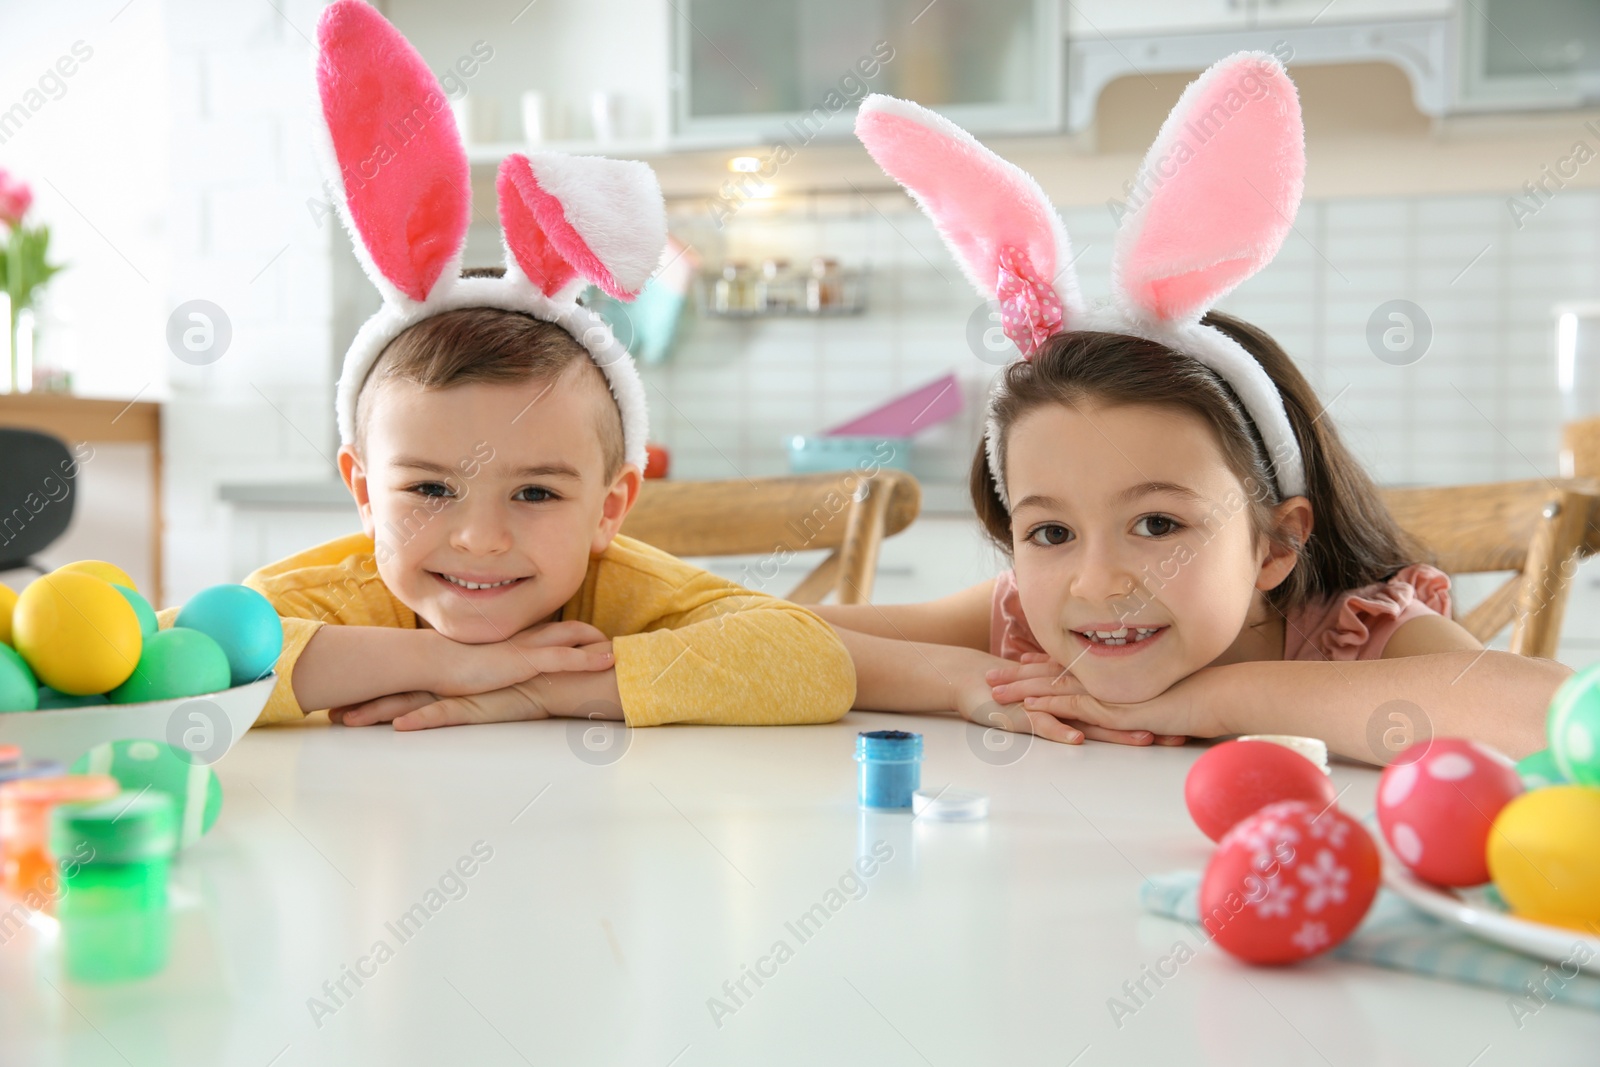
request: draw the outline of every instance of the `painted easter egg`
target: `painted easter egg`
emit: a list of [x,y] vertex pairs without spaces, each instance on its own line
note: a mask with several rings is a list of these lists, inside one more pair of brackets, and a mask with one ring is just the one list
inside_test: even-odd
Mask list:
[[37,681],[33,673],[21,656],[11,646],[0,644],[0,712],[31,711],[38,708]]
[[1549,746],[1564,777],[1571,782],[1588,785],[1600,785],[1600,663],[1576,673],[1564,682],[1551,702],[1546,721]]
[[1600,788],[1564,783],[1526,793],[1505,806],[1495,821],[1487,845],[1488,868],[1501,895],[1518,915],[1535,921],[1559,925],[1590,933],[1600,921]]
[[183,607],[175,619],[175,626],[191,628],[207,635],[219,644],[227,656],[232,686],[255,681],[272,670],[282,649],[283,633],[280,618],[270,602],[261,593],[242,585],[225,584],[210,587],[193,596]]
[[1373,839],[1354,819],[1337,809],[1296,800],[1269,804],[1239,822],[1219,842],[1202,879],[1199,898],[1201,920],[1216,943],[1235,957],[1257,964],[1291,963],[1319,954],[1342,942],[1363,920],[1375,897],[1380,882],[1380,858]]
[[142,636],[148,638],[159,630],[158,618],[152,607],[145,598],[131,587],[115,585],[113,587],[134,609],[139,620]]
[[1554,754],[1547,748],[1534,753],[1517,762],[1515,768],[1526,790],[1544,788],[1551,785],[1564,784],[1567,780],[1557,765]]
[[1320,810],[1334,803],[1337,795],[1329,777],[1311,761],[1288,747],[1273,742],[1237,740],[1220,743],[1202,754],[1192,766],[1185,780],[1185,802],[1195,823],[1212,841],[1219,841],[1235,824],[1270,803],[1300,799]]
[[110,703],[105,694],[70,695],[62,693],[47,686],[40,686],[38,690],[38,710],[52,710],[64,708],[103,705]]
[[1397,858],[1422,880],[1441,886],[1474,886],[1490,880],[1484,852],[1491,827],[1502,807],[1525,790],[1513,764],[1506,756],[1476,742],[1458,738],[1435,738],[1403,751],[1380,777],[1377,798],[1377,815],[1384,838]]
[[102,579],[110,584],[136,590],[135,583],[125,571],[113,564],[99,560],[83,560],[69,563],[57,568],[57,573],[64,572],[86,573]]
[[164,743],[143,739],[112,742],[97,746],[73,763],[72,774],[108,774],[117,779],[123,790],[137,793],[148,789],[163,792],[171,796],[179,816],[180,846],[187,846],[210,829],[219,815],[223,799],[221,785],[210,765],[190,761],[184,753]]
[[20,593],[13,617],[14,645],[42,683],[69,695],[106,692],[128,679],[139,659],[142,645],[140,625],[134,608],[111,584],[91,574],[59,570],[35,580]]
[[0,585],[0,644],[13,645],[12,628],[12,615],[19,595],[7,586]]
[[137,668],[127,680],[107,694],[112,703],[121,704],[168,700],[216,692],[229,688],[229,668],[227,658],[221,647],[205,634],[181,626],[159,631],[146,642]]

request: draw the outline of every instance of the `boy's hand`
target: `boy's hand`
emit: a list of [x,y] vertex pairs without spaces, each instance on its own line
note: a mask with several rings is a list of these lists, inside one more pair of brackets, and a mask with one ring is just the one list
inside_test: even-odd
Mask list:
[[[457,695],[445,695],[424,691],[394,694],[346,707],[330,709],[329,718],[332,723],[353,727],[389,722],[398,730],[414,730],[466,724],[530,720],[554,717],[569,717],[575,713],[564,706],[555,691],[562,685],[549,676],[542,675],[492,691]],[[591,718],[622,718],[621,707],[602,700],[584,703],[578,710]],[[585,651],[605,650],[609,654],[610,644],[584,646]],[[593,672],[578,672],[592,678]]]
[[363,726],[389,722],[398,730],[412,730],[463,724],[541,719],[550,717],[539,699],[534,682],[522,682],[501,689],[485,693],[443,697],[432,692],[416,692],[391,695],[349,707],[329,710],[330,721],[345,726]]
[[1049,714],[1081,728],[1091,737],[1134,745],[1183,745],[1188,736],[1179,734],[1156,734],[1146,729],[1116,729],[1094,724],[1115,721],[1128,722],[1144,720],[1134,709],[1155,710],[1161,698],[1135,705],[1106,704],[1090,696],[1076,677],[1042,653],[1025,653],[1020,663],[1010,663],[988,672],[987,679],[992,685],[993,702],[1017,704],[1029,714]]
[[507,640],[479,645],[458,645],[449,651],[449,660],[443,666],[443,679],[435,691],[444,696],[462,696],[500,691],[541,674],[611,670],[615,664],[610,642],[599,629],[576,620],[535,625],[510,636]]

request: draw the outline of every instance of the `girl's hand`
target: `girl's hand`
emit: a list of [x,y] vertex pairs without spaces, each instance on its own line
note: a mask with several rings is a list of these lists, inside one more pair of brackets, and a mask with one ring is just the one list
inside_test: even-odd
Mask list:
[[461,696],[499,691],[543,674],[611,670],[616,665],[608,638],[593,625],[575,621],[537,624],[511,636],[507,640],[478,645],[458,645],[453,648],[440,685],[434,688],[440,695]]
[[[1088,695],[1076,677],[1042,653],[1024,653],[1021,662],[1011,662],[987,672],[986,679],[992,687],[992,700],[999,705],[1018,705],[1029,714],[1049,714],[1069,723],[1093,739],[1140,746],[1155,744],[1174,746],[1185,744],[1186,734],[1155,733],[1152,728],[1159,725],[1126,715],[1126,709],[1147,708],[1156,701],[1135,705],[1109,705],[1096,701]],[[1114,714],[1106,709],[1120,709]]]

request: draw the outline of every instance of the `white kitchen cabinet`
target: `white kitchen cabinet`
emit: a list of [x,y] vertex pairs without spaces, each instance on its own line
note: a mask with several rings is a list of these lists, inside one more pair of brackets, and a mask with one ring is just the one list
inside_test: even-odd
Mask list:
[[849,138],[855,106],[868,91],[913,98],[979,134],[1058,129],[1061,61],[1060,11],[1056,0],[772,0],[755,5],[743,0],[680,0],[674,22],[675,138],[689,142],[784,141],[794,150],[816,137]]

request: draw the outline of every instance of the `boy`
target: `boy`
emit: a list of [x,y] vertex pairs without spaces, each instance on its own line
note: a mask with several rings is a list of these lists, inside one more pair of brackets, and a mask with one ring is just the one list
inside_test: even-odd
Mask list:
[[258,722],[285,721],[324,707],[347,726],[392,721],[397,729],[556,716],[624,719],[634,727],[671,722],[769,724],[832,721],[847,711],[855,693],[852,662],[829,627],[803,608],[745,590],[617,533],[641,486],[640,470],[623,462],[622,421],[604,376],[581,345],[561,326],[510,311],[474,306],[426,317],[390,342],[359,389],[355,441],[339,449],[339,469],[359,508],[364,530],[261,569],[245,580],[276,605],[286,626],[280,680]]

